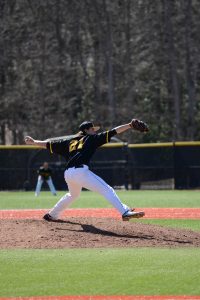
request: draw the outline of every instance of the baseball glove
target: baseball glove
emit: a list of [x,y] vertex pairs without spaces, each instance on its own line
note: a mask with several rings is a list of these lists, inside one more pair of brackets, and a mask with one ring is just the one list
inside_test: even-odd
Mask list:
[[138,131],[143,132],[148,132],[149,130],[149,128],[147,124],[142,121],[141,121],[137,119],[132,119],[130,123],[129,123],[131,128]]

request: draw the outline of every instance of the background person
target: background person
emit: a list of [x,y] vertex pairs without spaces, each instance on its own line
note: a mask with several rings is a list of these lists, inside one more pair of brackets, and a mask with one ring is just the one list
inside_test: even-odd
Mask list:
[[41,166],[37,172],[38,174],[38,178],[36,187],[35,192],[35,196],[39,196],[39,194],[41,190],[42,186],[44,182],[47,182],[48,185],[50,190],[53,195],[56,195],[56,191],[53,183],[51,175],[52,175],[52,171],[49,167],[48,163],[46,162],[44,162],[42,166]]

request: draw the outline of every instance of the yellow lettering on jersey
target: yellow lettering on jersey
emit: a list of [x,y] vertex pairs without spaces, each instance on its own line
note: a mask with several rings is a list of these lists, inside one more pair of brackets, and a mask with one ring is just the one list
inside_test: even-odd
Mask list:
[[82,149],[83,145],[83,139],[82,137],[79,141],[77,149]]
[[70,152],[74,151],[78,149],[82,149],[83,145],[83,138],[78,141],[79,140],[72,140],[70,143],[69,148],[69,152]]
[[76,147],[78,143],[78,140],[72,140],[70,143],[69,148],[69,152],[73,152],[72,151],[76,150]]

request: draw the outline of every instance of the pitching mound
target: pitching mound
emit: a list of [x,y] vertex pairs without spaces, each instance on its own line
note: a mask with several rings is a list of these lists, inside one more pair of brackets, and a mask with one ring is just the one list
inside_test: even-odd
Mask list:
[[138,220],[131,222],[125,222],[113,219],[91,218],[70,218],[65,221],[55,222],[48,222],[41,220],[0,220],[0,248],[50,248],[88,248],[111,247],[189,247],[200,247],[200,233],[189,230],[171,228],[155,225],[143,224]]

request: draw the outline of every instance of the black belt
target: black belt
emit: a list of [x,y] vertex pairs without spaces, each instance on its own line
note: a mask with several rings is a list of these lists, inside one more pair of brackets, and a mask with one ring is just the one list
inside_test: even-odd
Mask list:
[[75,167],[73,168],[84,168],[84,165],[79,165],[75,166],[67,167],[67,169]]

